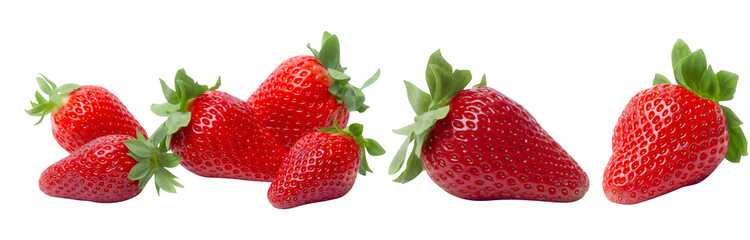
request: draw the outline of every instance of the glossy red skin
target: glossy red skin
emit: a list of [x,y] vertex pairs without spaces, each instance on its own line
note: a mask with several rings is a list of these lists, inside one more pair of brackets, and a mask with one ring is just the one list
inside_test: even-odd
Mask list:
[[640,92],[630,100],[617,122],[612,139],[613,153],[604,172],[603,187],[606,197],[612,202],[624,204],[634,204],[654,198],[688,185],[699,183],[712,173],[723,160],[728,148],[728,134],[724,115],[718,103],[702,98],[686,89],[677,85],[665,85],[655,86]]
[[247,100],[251,107],[256,113],[263,125],[274,135],[281,145],[288,149],[301,137],[306,134],[322,128],[334,126],[334,121],[338,120],[338,126],[345,127],[349,118],[349,112],[343,103],[338,103],[335,96],[331,94],[328,89],[334,81],[330,77],[326,68],[313,56],[297,56],[284,61],[278,66]]
[[541,127],[530,113],[519,104],[494,89],[487,87],[475,87],[470,89],[463,90],[453,97],[450,103],[450,112],[445,118],[437,121],[424,143],[420,159],[427,173],[433,181],[447,192],[457,197],[472,200],[518,199],[563,202],[575,201],[583,197],[590,185],[587,175],[568,153]]
[[360,165],[360,147],[353,138],[345,135],[337,135],[320,132],[314,132],[305,135],[292,147],[284,161],[276,180],[270,186],[267,196],[270,203],[276,208],[285,209],[311,203],[335,199],[343,196],[350,191],[355,181]]
[[173,136],[171,144],[171,150],[181,157],[181,165],[195,174],[206,177],[228,178],[258,181],[272,181],[281,164],[286,151],[260,123],[253,112],[243,100],[219,91],[208,91],[192,100],[188,108],[191,113],[191,120],[189,124],[176,132]]
[[102,136],[121,134],[130,136],[136,138],[136,130],[139,130],[144,136],[148,134],[141,125],[116,96],[106,89],[98,86],[84,85],[69,93],[67,102],[61,107],[52,113],[52,132],[54,137],[62,148],[70,153],[92,140]]
[[136,160],[126,154],[130,152],[123,142],[134,138],[126,135],[109,135],[95,139],[84,145],[66,157],[48,167],[41,175],[39,181],[40,190],[49,196],[105,203],[120,202],[137,196],[142,190],[138,188],[138,180],[129,180],[128,175],[133,166],[137,164]]

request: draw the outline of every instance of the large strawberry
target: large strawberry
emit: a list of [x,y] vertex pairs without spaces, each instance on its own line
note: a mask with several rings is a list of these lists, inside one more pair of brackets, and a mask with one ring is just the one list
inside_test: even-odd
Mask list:
[[39,182],[39,187],[45,194],[56,197],[107,203],[127,200],[139,194],[143,189],[138,187],[140,181],[128,179],[129,172],[138,163],[135,159],[128,155],[129,151],[124,142],[133,138],[127,135],[109,135],[94,139],[83,145],[66,157],[48,167],[41,175]]
[[521,199],[562,202],[576,201],[584,196],[589,186],[588,176],[563,148],[543,129],[526,109],[511,99],[486,85],[484,76],[480,85],[463,90],[472,78],[468,70],[454,70],[437,50],[429,59],[426,76],[430,94],[423,92],[411,83],[405,80],[409,101],[417,116],[414,123],[394,132],[408,136],[394,158],[388,173],[395,174],[400,170],[405,161],[408,146],[414,140],[414,145],[403,172],[394,181],[404,183],[413,179],[424,169],[433,181],[447,192],[457,197],[472,200]]
[[725,158],[731,162],[739,162],[741,156],[747,155],[747,141],[740,127],[741,122],[731,110],[717,102],[733,99],[738,78],[736,74],[726,71],[715,73],[707,61],[702,50],[691,52],[685,41],[677,40],[672,51],[672,62],[674,72],[678,85],[672,85],[665,76],[657,74],[654,80],[654,86],[638,93],[628,102],[615,127],[612,139],[613,153],[604,172],[603,187],[606,197],[612,202],[624,204],[634,204],[654,198],[688,185],[696,184],[708,177]]
[[374,156],[378,156],[386,153],[376,141],[362,137],[362,124],[352,124],[342,131],[337,124],[331,128],[321,129],[321,132],[314,132],[306,134],[295,143],[285,158],[276,178],[272,183],[268,191],[268,200],[274,207],[282,209],[291,208],[305,204],[335,199],[343,196],[351,190],[355,181],[358,172],[363,175],[371,171],[365,157],[366,152]]
[[341,126],[345,126],[348,121],[350,111],[364,112],[368,107],[364,104],[365,98],[361,90],[373,83],[380,75],[379,69],[360,89],[349,84],[350,77],[344,73],[345,68],[340,65],[339,42],[337,36],[326,32],[323,37],[322,46],[319,52],[308,45],[314,56],[299,56],[288,59],[281,63],[255,91],[247,101],[257,114],[259,121],[274,135],[281,145],[288,149],[303,135],[321,128],[332,127],[335,122]]
[[158,115],[168,117],[164,125],[167,135],[165,139],[166,144],[181,158],[180,164],[188,170],[200,176],[228,178],[261,181],[272,181],[282,161],[286,151],[262,125],[246,102],[221,91],[216,91],[220,83],[220,79],[214,87],[210,88],[204,85],[200,85],[187,75],[184,70],[180,68],[175,77],[175,90],[170,89],[161,79],[162,87],[167,103],[152,106],[152,111]]
[[35,95],[37,102],[31,102],[32,108],[26,112],[31,115],[40,117],[38,124],[42,122],[44,116],[51,113],[52,117],[52,132],[54,137],[61,146],[70,153],[92,140],[102,136],[117,134],[123,134],[136,138],[136,130],[145,133],[144,129],[124,105],[119,98],[103,87],[88,85],[81,86],[74,84],[66,84],[59,87],[43,75],[36,79],[43,93],[49,95],[49,101],[37,91]]

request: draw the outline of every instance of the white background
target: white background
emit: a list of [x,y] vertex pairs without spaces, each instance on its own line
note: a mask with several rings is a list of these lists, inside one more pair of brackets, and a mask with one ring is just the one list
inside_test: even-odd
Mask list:
[[[681,37],[694,49],[703,48],[715,70],[726,69],[741,75],[735,100],[725,103],[749,122],[750,18],[747,6],[738,1],[631,1],[620,3],[565,1],[514,1],[510,3],[458,1],[375,1],[231,3],[213,0],[209,3],[126,1],[120,4],[70,1],[3,1],[0,5],[0,79],[6,88],[2,96],[2,151],[0,213],[0,239],[43,239],[52,237],[64,239],[152,239],[160,236],[175,239],[259,239],[299,237],[315,239],[327,236],[333,239],[471,238],[508,239],[515,237],[542,238],[552,237],[597,239],[684,238],[747,239],[750,163],[723,163],[706,181],[640,204],[627,206],[609,203],[601,190],[602,173],[611,153],[610,139],[615,122],[630,96],[650,86],[655,72],[672,78],[670,56],[672,44]],[[377,139],[389,151],[385,156],[368,158],[375,173],[358,179],[351,193],[337,200],[278,211],[265,198],[268,183],[198,177],[178,166],[174,171],[186,188],[157,196],[152,184],[134,199],[116,204],[101,204],[48,197],[38,189],[38,176],[50,164],[68,155],[52,138],[49,120],[33,128],[36,119],[24,114],[37,87],[34,78],[41,72],[57,83],[96,84],[114,91],[150,133],[163,120],[149,112],[150,104],[164,102],[157,79],[172,80],[177,69],[184,68],[194,79],[210,85],[221,75],[224,84],[220,89],[245,100],[275,67],[286,58],[309,53],[306,43],[318,46],[323,30],[337,34],[341,40],[342,63],[358,85],[379,68],[383,69],[380,80],[365,91],[371,109],[363,114],[353,114],[350,122],[365,122],[365,135]],[[590,190],[582,200],[570,204],[512,200],[475,202],[452,197],[433,184],[424,174],[406,185],[392,183],[386,168],[403,139],[390,131],[413,121],[402,81],[407,79],[425,89],[424,72],[429,54],[439,48],[454,67],[472,70],[476,81],[485,72],[490,85],[524,105],[542,125],[581,165],[591,178]]]

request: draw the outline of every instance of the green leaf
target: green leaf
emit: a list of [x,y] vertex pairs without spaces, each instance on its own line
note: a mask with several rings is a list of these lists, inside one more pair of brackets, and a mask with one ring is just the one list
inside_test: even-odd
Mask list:
[[167,128],[167,134],[171,135],[178,131],[179,129],[188,125],[191,119],[191,114],[190,112],[186,112],[182,111],[184,112],[176,112],[172,114],[170,114],[165,123],[165,125]]
[[54,92],[60,94],[64,94],[69,93],[80,87],[79,85],[75,84],[65,84],[61,86],[57,88],[56,88]]
[[344,73],[335,69],[329,68],[328,70],[328,74],[334,79],[343,83],[348,83],[351,78],[351,77]]
[[357,137],[361,137],[363,132],[363,125],[358,123],[354,123],[354,124],[349,125],[345,131],[351,132],[350,133],[351,135],[356,138]]
[[128,178],[132,180],[139,180],[144,178],[145,177],[150,173],[151,167],[150,163],[148,162],[140,162],[133,166],[128,175]]
[[165,117],[167,117],[172,113],[179,111],[180,107],[181,106],[177,105],[167,102],[168,103],[158,104],[152,104],[150,108],[152,112],[158,116]]
[[171,153],[163,153],[159,154],[160,165],[167,168],[173,168],[179,165],[181,160],[180,158],[177,154]]
[[674,45],[672,51],[672,58],[671,56],[673,69],[677,70],[677,66],[680,61],[686,57],[691,53],[691,51],[687,44],[681,39],[678,39]]
[[319,54],[318,61],[320,61],[322,65],[326,67],[326,68],[341,69],[340,62],[340,52],[339,41],[336,35],[332,35],[328,36],[324,32],[324,38]]
[[653,86],[655,86],[665,84],[671,84],[671,82],[663,75],[656,73],[653,82]]
[[446,117],[450,110],[450,106],[445,106],[435,110],[429,111],[423,114],[416,122],[414,126],[414,133],[418,135],[425,132],[429,129],[434,125],[436,121],[442,119]]
[[442,55],[441,50],[437,49],[429,58],[425,75],[430,93],[434,97],[437,87],[438,78],[441,78],[441,76],[449,76],[451,71],[453,70],[452,66],[446,61]]
[[705,55],[703,51],[699,49],[685,57],[682,62],[678,66],[678,70],[679,70],[684,81],[687,86],[687,88],[693,91],[699,89],[700,80],[701,80],[707,68],[707,63]]
[[378,69],[375,74],[374,74],[364,83],[360,89],[364,89],[368,87],[378,80],[380,76],[382,70]]
[[366,140],[366,144],[365,146],[368,153],[373,156],[378,156],[382,155],[386,153],[385,149],[375,140],[373,139],[368,138],[364,140]]
[[154,132],[151,137],[151,141],[158,144],[159,143],[163,142],[166,138],[167,134],[167,130],[165,124],[162,124]]
[[155,183],[157,187],[157,192],[159,188],[160,189],[171,193],[176,193],[176,191],[172,182],[172,179],[168,176],[172,173],[167,174],[169,171],[165,169],[157,169],[155,174]]
[[728,150],[725,157],[730,162],[738,163],[742,156],[748,156],[748,143],[745,135],[740,126],[742,122],[733,111],[729,108],[725,106],[721,106],[722,110],[724,113],[727,124],[728,135],[729,137]]
[[401,128],[393,130],[394,133],[401,135],[408,136],[412,134],[414,132],[415,126],[416,123],[413,123]]
[[363,147],[360,151],[360,167],[358,173],[364,176],[365,176],[367,172],[373,173],[371,172],[373,172],[371,168],[369,166],[368,161],[367,161],[365,152]]
[[62,97],[59,95],[54,93],[50,95],[49,96],[49,101],[57,106],[61,107],[63,105],[62,101]]
[[727,71],[722,70],[716,74],[716,78],[718,79],[720,91],[718,101],[725,101],[732,100],[734,96],[736,90],[738,79],[738,75]]
[[208,90],[212,91],[216,90],[220,87],[222,83],[221,81],[221,77],[219,76],[216,83],[215,82],[214,86],[210,87]]
[[174,79],[177,80],[181,80],[185,82],[186,83],[195,83],[195,80],[189,76],[187,74],[184,68],[180,69],[179,69],[176,74]]
[[448,79],[438,79],[438,81],[435,94],[432,95],[433,101],[430,108],[441,107],[451,100],[456,94],[464,89],[468,84],[472,78],[470,71],[466,70],[455,70]]
[[154,174],[154,170],[152,169],[150,169],[146,174],[144,177],[139,180],[139,184],[138,188],[141,189],[145,189],[145,187],[150,180],[153,176]]
[[48,95],[52,94],[52,90],[49,84],[48,83],[45,79],[41,77],[37,77],[36,79],[39,86],[43,93],[47,94]]
[[699,85],[699,95],[705,98],[710,99],[714,101],[718,101],[718,98],[720,94],[720,89],[719,82],[710,64],[704,72],[704,74],[701,79]]
[[394,182],[405,183],[410,181],[417,177],[424,169],[422,164],[418,157],[413,153],[409,156],[405,170],[394,180]]
[[474,85],[474,87],[486,87],[487,85],[486,78],[486,74],[483,74],[482,78],[479,84]]
[[735,126],[739,126],[743,123],[735,113],[729,108],[725,106],[721,105],[720,106],[724,114],[727,125],[727,126],[731,127]]
[[162,79],[159,79],[161,86],[162,92],[167,102],[173,105],[178,105],[180,102],[179,98],[176,92],[169,87]]
[[129,150],[130,152],[139,157],[142,157],[147,158],[151,157],[154,152],[155,149],[149,147],[145,141],[135,139],[131,139],[124,142],[124,143]]
[[394,156],[394,157],[390,164],[388,174],[392,175],[396,173],[400,170],[404,163],[406,159],[407,150],[409,145],[413,139],[413,135],[409,134],[411,135],[408,135],[403,143]]
[[410,82],[404,81],[406,87],[408,99],[410,104],[411,104],[412,108],[417,115],[421,115],[428,111],[429,106],[432,99],[430,95],[420,89]]

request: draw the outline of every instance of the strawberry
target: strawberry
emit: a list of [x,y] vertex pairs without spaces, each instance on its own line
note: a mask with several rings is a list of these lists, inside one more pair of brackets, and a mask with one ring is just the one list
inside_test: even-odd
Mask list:
[[321,132],[314,132],[306,134],[295,143],[286,156],[276,178],[272,183],[268,191],[268,200],[276,208],[285,209],[311,203],[335,199],[343,196],[349,192],[353,186],[358,172],[364,176],[367,172],[372,172],[367,164],[365,156],[366,151],[375,157],[386,153],[375,140],[362,138],[362,132],[363,128],[361,124],[351,124],[347,129],[341,130],[336,123],[334,128],[321,129]]
[[701,49],[692,53],[684,41],[678,40],[673,47],[672,56],[673,68],[678,85],[672,85],[664,75],[656,74],[654,86],[638,93],[630,100],[619,118],[614,130],[612,140],[613,153],[606,167],[602,184],[606,197],[613,202],[623,204],[635,204],[657,197],[683,187],[701,182],[715,170],[725,157],[729,162],[739,162],[740,158],[747,155],[747,141],[740,127],[741,122],[731,109],[721,105],[717,102],[733,99],[738,79],[736,74],[726,71],[714,72],[711,66],[707,66],[705,55]]
[[216,177],[260,181],[272,181],[281,164],[286,151],[264,127],[256,119],[256,115],[245,101],[220,91],[216,91],[220,84],[220,78],[216,85],[211,88],[197,83],[185,73],[184,69],[180,69],[175,78],[175,85],[176,91],[171,89],[161,79],[162,89],[168,102],[160,105],[153,105],[152,109],[157,115],[168,117],[164,125],[166,132],[165,142],[175,154],[179,155],[181,159],[180,164],[188,170],[198,175],[206,177]]
[[128,155],[129,151],[125,144],[126,140],[133,139],[127,135],[107,135],[95,139],[81,146],[66,157],[48,167],[41,175],[39,182],[40,189],[49,196],[106,203],[123,201],[136,196],[142,191],[137,180],[128,179],[128,173],[138,162]]
[[90,85],[81,86],[74,84],[66,84],[59,87],[43,75],[37,81],[43,93],[49,95],[49,100],[45,99],[37,90],[35,95],[37,102],[31,102],[32,108],[26,111],[29,115],[41,117],[37,124],[41,123],[47,114],[52,114],[52,132],[59,145],[71,153],[88,142],[99,137],[114,134],[122,134],[136,138],[136,131],[145,132],[140,124],[128,110],[118,97],[103,87]]
[[414,145],[403,172],[393,181],[404,183],[413,179],[425,170],[432,180],[447,192],[457,197],[470,200],[521,199],[560,202],[571,202],[582,198],[589,188],[589,181],[587,175],[570,155],[544,130],[530,113],[518,103],[492,88],[485,86],[487,80],[483,77],[479,85],[469,89],[464,89],[471,79],[471,73],[467,70],[454,70],[437,50],[430,58],[426,72],[426,78],[431,94],[424,92],[405,80],[409,100],[416,114],[415,123],[393,132],[408,136],[391,163],[389,174],[398,173],[405,162],[407,149],[413,140]]
[[380,73],[379,69],[360,89],[349,84],[350,77],[344,73],[346,68],[340,66],[339,42],[337,36],[324,32],[322,46],[319,52],[308,45],[314,56],[296,56],[282,62],[255,91],[247,100],[252,109],[257,113],[258,119],[287,150],[303,135],[321,128],[332,127],[335,123],[344,126],[348,123],[349,111],[363,112],[369,107],[364,104],[365,98],[362,90],[376,81]]

